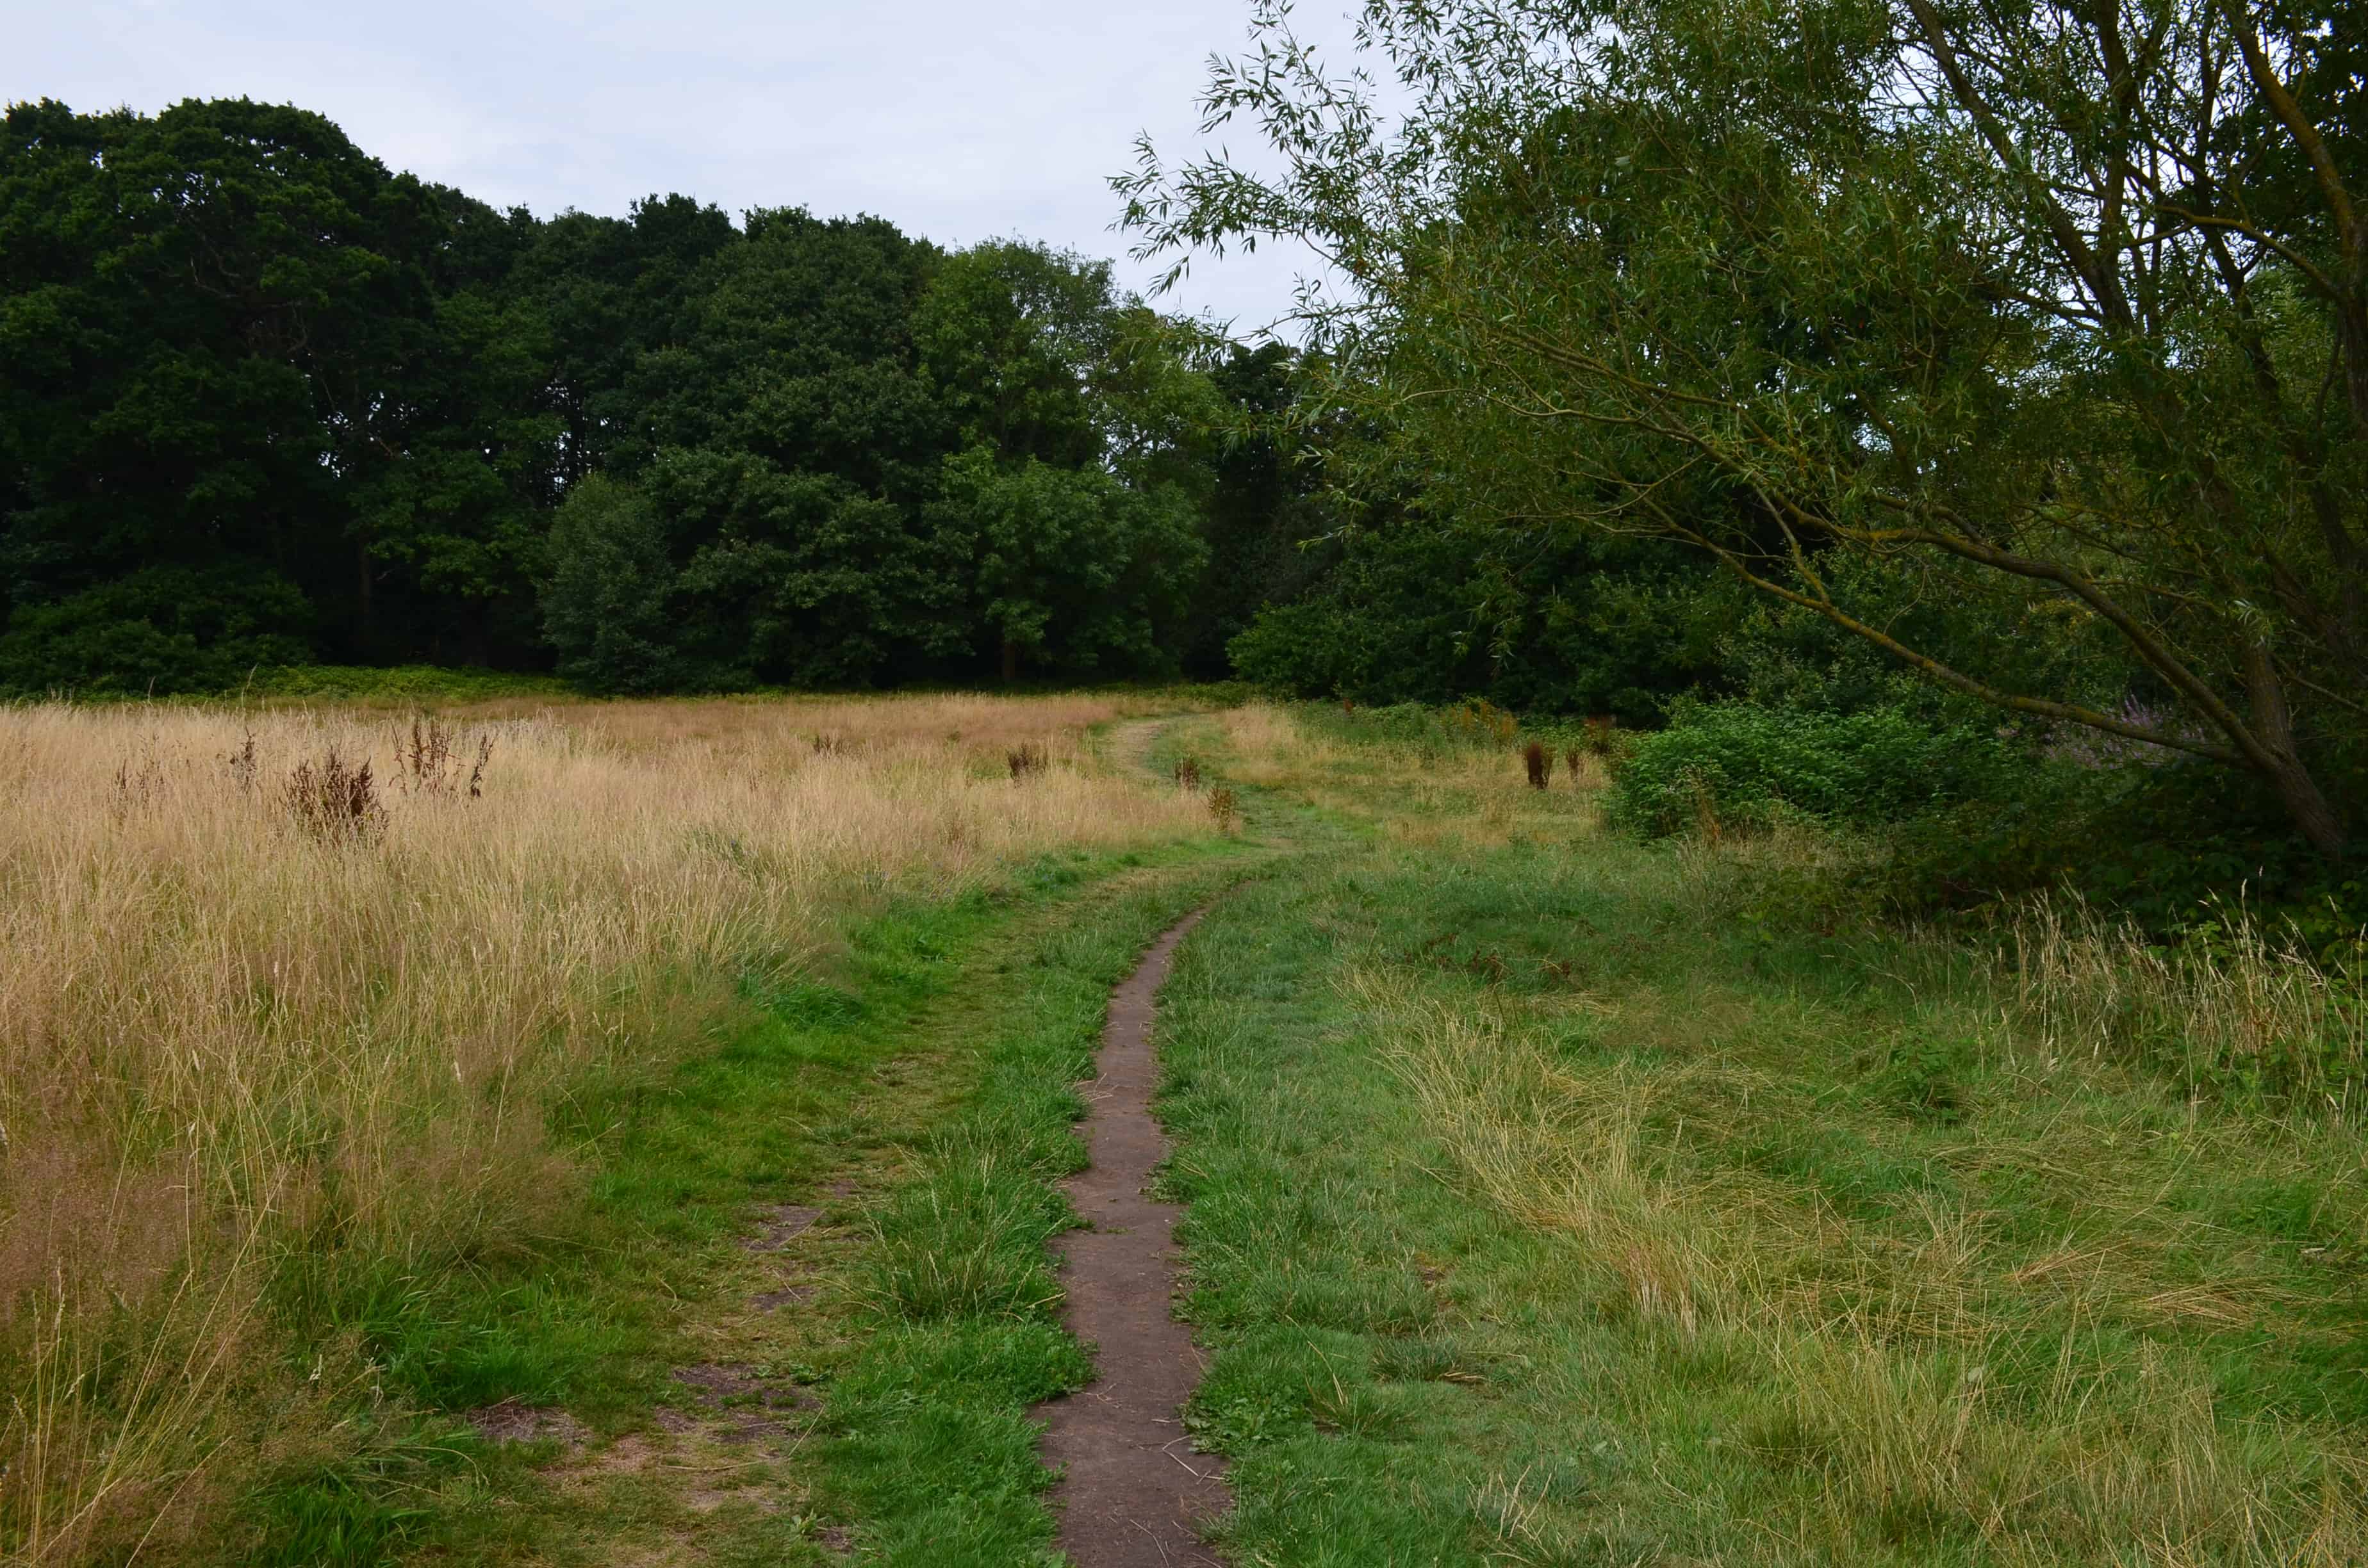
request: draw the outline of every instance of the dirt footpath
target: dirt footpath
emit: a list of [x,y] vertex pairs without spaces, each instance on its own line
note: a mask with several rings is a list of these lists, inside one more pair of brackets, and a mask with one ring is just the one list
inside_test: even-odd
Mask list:
[[1058,1544],[1079,1568],[1173,1568],[1220,1563],[1194,1526],[1230,1505],[1219,1458],[1191,1451],[1180,1411],[1202,1374],[1202,1358],[1171,1309],[1179,1259],[1171,1235],[1181,1208],[1151,1200],[1144,1193],[1167,1145],[1148,1108],[1160,1074],[1150,1040],[1155,1001],[1179,940],[1202,916],[1197,913],[1164,934],[1111,998],[1096,1080],[1086,1086],[1090,1166],[1064,1186],[1087,1227],[1060,1238],[1069,1329],[1096,1349],[1098,1377],[1086,1390],[1036,1410],[1050,1425],[1042,1450],[1047,1463],[1066,1469],[1054,1495],[1061,1513]]

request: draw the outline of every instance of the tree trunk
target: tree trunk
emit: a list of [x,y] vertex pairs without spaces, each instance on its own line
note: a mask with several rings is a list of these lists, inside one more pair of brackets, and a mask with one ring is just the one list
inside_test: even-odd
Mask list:
[[373,638],[374,623],[373,580],[372,562],[367,544],[357,544],[358,625],[357,646],[366,659]]
[[2305,767],[2298,762],[2291,759],[2273,775],[2271,779],[2289,815],[2315,848],[2330,857],[2342,853],[2348,846],[2348,835],[2342,821]]
[[2254,731],[2274,760],[2266,771],[2291,819],[2317,850],[2330,857],[2340,853],[2347,847],[2348,836],[2343,822],[2301,760],[2294,740],[2290,712],[2267,645],[2257,642],[2245,648],[2243,668]]
[[1000,653],[1002,681],[1008,685],[1016,682],[1019,666],[1019,647],[1015,640],[1007,634],[1002,638]]

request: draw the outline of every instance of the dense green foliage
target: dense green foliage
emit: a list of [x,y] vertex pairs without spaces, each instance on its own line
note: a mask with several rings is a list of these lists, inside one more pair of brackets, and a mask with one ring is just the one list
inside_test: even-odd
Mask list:
[[1989,727],[1966,722],[1940,728],[1898,709],[1873,709],[1838,716],[1736,703],[1687,710],[1670,727],[1634,741],[1621,765],[1613,815],[1647,834],[1667,834],[1704,820],[1765,824],[1771,812],[1788,808],[1823,821],[1860,826],[1894,823],[1955,802],[2000,796],[2033,766]]
[[1287,564],[1290,494],[1271,456],[1230,435],[1241,414],[1288,396],[1290,355],[1230,350],[1119,295],[1105,265],[1007,240],[951,255],[879,219],[824,220],[794,209],[728,216],[680,195],[639,202],[627,218],[503,211],[384,168],[317,114],[240,101],[184,103],[157,116],[78,114],[48,101],[10,108],[0,144],[0,690],[195,691],[238,686],[258,665],[416,661],[560,670],[593,689],[649,691],[775,683],[834,687],[1001,674],[1224,672],[1222,644],[1267,597],[1258,562]]
[[2180,750],[2252,774],[2323,854],[2341,848],[2359,801],[2341,793],[2368,735],[2357,695],[2368,675],[2368,123],[2351,18],[2342,6],[2202,0],[1999,8],[1959,0],[1831,0],[1783,7],[1714,0],[1370,0],[1358,36],[1372,73],[1349,77],[1294,36],[1287,5],[1259,5],[1252,55],[1220,64],[1202,106],[1212,124],[1248,120],[1269,146],[1256,167],[1221,153],[1171,166],[1153,148],[1121,187],[1147,256],[1283,233],[1311,242],[1354,283],[1309,296],[1328,348],[1322,405],[1364,415],[1385,436],[1368,472],[1423,468],[1428,501],[1497,536],[1489,559],[1528,559],[1568,530],[1668,542],[1957,690],[2022,715]]
[[1924,917],[2064,891],[2167,938],[2208,937],[2240,909],[2333,963],[2351,966],[2367,955],[2368,880],[2357,852],[2329,858],[2296,833],[2275,798],[2240,774],[2156,749],[2102,756],[1999,726],[1990,716],[1895,691],[1884,700],[1843,707],[1736,700],[1679,703],[1664,729],[1621,738],[1608,813],[1614,824],[1645,837],[1758,830],[1789,819],[1845,830],[1875,854],[1879,869],[1852,869],[1853,899],[1872,894],[1885,912]]
[[383,167],[316,114],[244,102],[185,103],[154,118],[16,105],[0,152],[0,687],[165,694],[240,687],[271,667],[419,661],[558,673],[589,690],[628,692],[1030,676],[1101,678],[1182,671],[1370,700],[1489,698],[1546,710],[1611,711],[1637,723],[1712,670],[1693,568],[1665,549],[1608,549],[1582,534],[1512,553],[1462,520],[1453,483],[1416,464],[1342,492],[1338,449],[1389,447],[1378,426],[1328,422],[1295,350],[1225,345],[1121,296],[1106,266],[1008,240],[951,255],[878,219],[823,220],[795,209],[729,216],[681,195],[643,200],[625,218],[502,211]]
[[1299,696],[1342,695],[1361,702],[1447,701],[1474,695],[1529,710],[1609,714],[1630,725],[1656,722],[1668,698],[1721,676],[1700,572],[1646,551],[1603,549],[1583,536],[1565,540],[1509,562],[1487,553],[1492,540],[1417,517],[1349,534],[1332,546],[1323,573],[1299,598],[1269,608],[1229,646],[1243,676]]

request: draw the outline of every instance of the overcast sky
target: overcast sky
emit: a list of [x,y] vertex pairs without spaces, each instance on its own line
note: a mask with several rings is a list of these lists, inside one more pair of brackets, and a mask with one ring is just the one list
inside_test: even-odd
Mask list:
[[[1121,278],[1140,288],[1149,271],[1125,260],[1106,177],[1131,165],[1134,135],[1147,130],[1170,158],[1196,142],[1195,105],[1211,51],[1235,52],[1246,39],[1247,0],[879,0],[854,6],[800,0],[0,0],[0,99],[58,98],[83,111],[127,106],[151,114],[184,97],[245,97],[320,110],[381,160],[499,205],[620,214],[639,196],[680,190],[727,209],[803,205],[823,215],[871,211],[948,246],[1013,233],[1119,260]],[[1210,311],[1250,332],[1283,312],[1304,257],[1262,248],[1256,256],[1201,260],[1164,308]],[[1311,37],[1345,37],[1344,0],[1305,0],[1297,23]]]

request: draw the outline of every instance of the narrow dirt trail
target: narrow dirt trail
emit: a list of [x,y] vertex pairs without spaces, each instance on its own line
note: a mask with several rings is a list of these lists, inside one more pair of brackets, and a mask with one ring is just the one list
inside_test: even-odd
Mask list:
[[1111,998],[1096,1078],[1087,1088],[1089,1166],[1064,1186],[1088,1227],[1060,1238],[1068,1327],[1097,1349],[1097,1381],[1073,1396],[1038,1407],[1037,1415],[1050,1423],[1042,1449],[1047,1464],[1066,1467],[1054,1495],[1062,1507],[1058,1544],[1078,1568],[1177,1568],[1220,1563],[1196,1532],[1195,1521],[1224,1511],[1229,1501],[1219,1459],[1191,1451],[1180,1411],[1202,1374],[1202,1361],[1188,1329],[1171,1312],[1179,1258],[1172,1235],[1181,1207],[1152,1200],[1145,1192],[1167,1143],[1149,1108],[1160,1074],[1150,1037],[1156,1000],[1179,941],[1202,916],[1198,912],[1164,934]]

